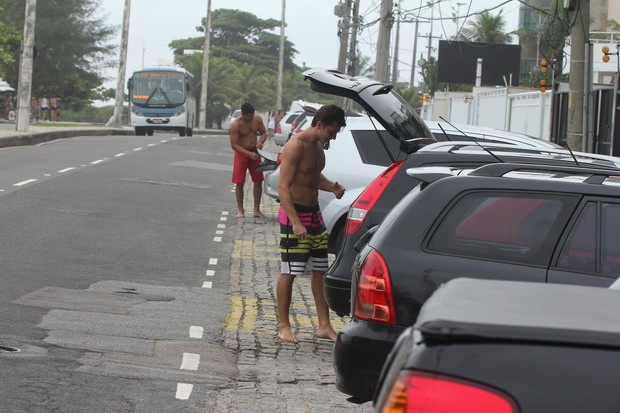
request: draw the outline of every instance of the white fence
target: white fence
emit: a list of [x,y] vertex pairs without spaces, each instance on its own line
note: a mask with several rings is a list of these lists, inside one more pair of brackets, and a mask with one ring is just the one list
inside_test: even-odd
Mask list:
[[439,92],[429,105],[424,105],[421,109],[421,117],[426,120],[439,120],[440,116],[456,124],[466,124],[483,126],[503,130],[517,132],[540,138],[548,141],[550,137],[551,105],[551,91],[543,93],[538,91],[511,93],[505,88],[499,88],[490,90],[475,91],[471,93],[452,93],[448,96],[442,96]]

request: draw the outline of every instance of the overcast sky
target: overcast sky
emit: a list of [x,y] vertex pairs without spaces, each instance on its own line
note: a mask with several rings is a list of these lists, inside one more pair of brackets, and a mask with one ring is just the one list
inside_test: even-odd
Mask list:
[[[132,0],[126,78],[135,70],[145,67],[171,63],[173,59],[172,51],[167,45],[173,40],[204,35],[195,30],[207,10],[207,0]],[[334,15],[334,7],[340,0],[286,0],[285,34],[299,52],[296,58],[296,64],[311,67],[320,67],[332,69],[337,67],[339,44],[337,36],[338,17]],[[517,30],[519,2],[515,0],[434,0],[433,14],[434,20],[432,29],[433,37],[449,38],[457,32],[457,26],[451,17],[458,11],[459,16],[502,5],[491,12],[495,14],[501,10],[506,19],[508,32]],[[282,15],[282,0],[212,0],[212,10],[223,8],[247,11],[263,19],[271,18],[280,20]],[[401,24],[399,48],[399,81],[409,81],[412,61],[414,23]],[[115,43],[120,44],[124,0],[102,0],[102,13],[109,25],[118,26],[118,34]],[[372,63],[375,59],[378,23],[364,28],[358,36],[359,46],[363,54],[370,57]],[[427,19],[431,17],[431,8],[427,6],[428,0],[401,0],[401,9],[410,11],[409,16]],[[367,25],[377,20],[381,0],[360,0],[360,14]],[[428,37],[418,37],[416,56],[427,55]],[[106,73],[110,79],[105,83],[106,87],[116,88],[117,71],[112,70]],[[420,23],[418,32],[420,36],[427,36],[431,29],[429,23]],[[433,48],[437,47],[438,39],[433,39]],[[463,18],[458,21],[461,26],[467,21]],[[279,28],[274,33],[279,34]]]

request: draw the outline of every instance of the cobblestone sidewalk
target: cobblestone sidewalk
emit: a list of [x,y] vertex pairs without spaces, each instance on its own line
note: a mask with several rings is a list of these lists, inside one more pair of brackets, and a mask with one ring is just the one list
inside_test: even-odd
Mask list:
[[[282,343],[277,339],[276,283],[279,275],[278,227],[277,216],[278,204],[268,197],[263,196],[262,209],[267,218],[263,219],[248,217],[237,220],[235,242],[231,260],[231,311],[225,323],[225,345],[237,353],[239,376],[235,387],[220,391],[216,405],[217,412],[372,412],[372,403],[358,405],[348,402],[345,395],[336,389],[332,364],[333,344],[326,340],[319,340],[314,337],[317,319],[308,276],[297,277],[294,287],[291,308],[291,321],[294,332],[300,340],[299,346]],[[337,331],[344,326],[346,322],[333,314],[331,322]],[[246,193],[246,199],[251,200],[251,193]]]

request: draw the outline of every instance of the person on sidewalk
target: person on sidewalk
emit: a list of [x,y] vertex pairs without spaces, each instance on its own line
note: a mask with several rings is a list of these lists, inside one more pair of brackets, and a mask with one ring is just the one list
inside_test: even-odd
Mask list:
[[[260,210],[260,204],[262,192],[262,183],[264,179],[263,173],[255,171],[255,168],[259,166],[261,158],[257,151],[262,148],[267,136],[265,127],[261,117],[255,114],[255,108],[249,103],[244,103],[241,107],[241,115],[231,124],[230,131],[230,138],[231,146],[234,151],[234,159],[232,181],[235,185],[235,192],[238,210],[237,215],[238,219],[244,217],[244,185],[246,177],[246,171],[249,171],[252,180],[254,184],[253,190],[254,204],[253,213],[255,217],[265,217]],[[257,133],[261,135],[257,143]]]
[[316,112],[310,127],[291,138],[282,148],[278,192],[281,203],[278,215],[281,233],[280,237],[281,273],[278,279],[276,296],[279,320],[278,338],[295,344],[299,342],[291,329],[289,312],[292,296],[292,287],[295,276],[302,275],[307,267],[312,271],[311,286],[318,317],[318,326],[315,337],[336,341],[336,335],[329,318],[329,310],[324,294],[323,278],[328,266],[328,254],[327,249],[328,235],[318,203],[318,190],[333,192],[339,200],[344,194],[345,188],[337,182],[330,181],[321,173],[325,165],[324,148],[346,124],[344,110],[336,105],[325,105]]

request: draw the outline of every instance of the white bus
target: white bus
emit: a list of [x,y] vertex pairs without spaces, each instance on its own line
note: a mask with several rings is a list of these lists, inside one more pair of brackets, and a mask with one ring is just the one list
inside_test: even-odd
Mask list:
[[192,136],[196,118],[196,100],[194,76],[185,69],[169,67],[158,67],[156,68],[147,68],[134,72],[127,82],[128,89],[130,116],[130,125],[135,128],[135,135],[153,135],[154,130],[177,131],[180,136]]

